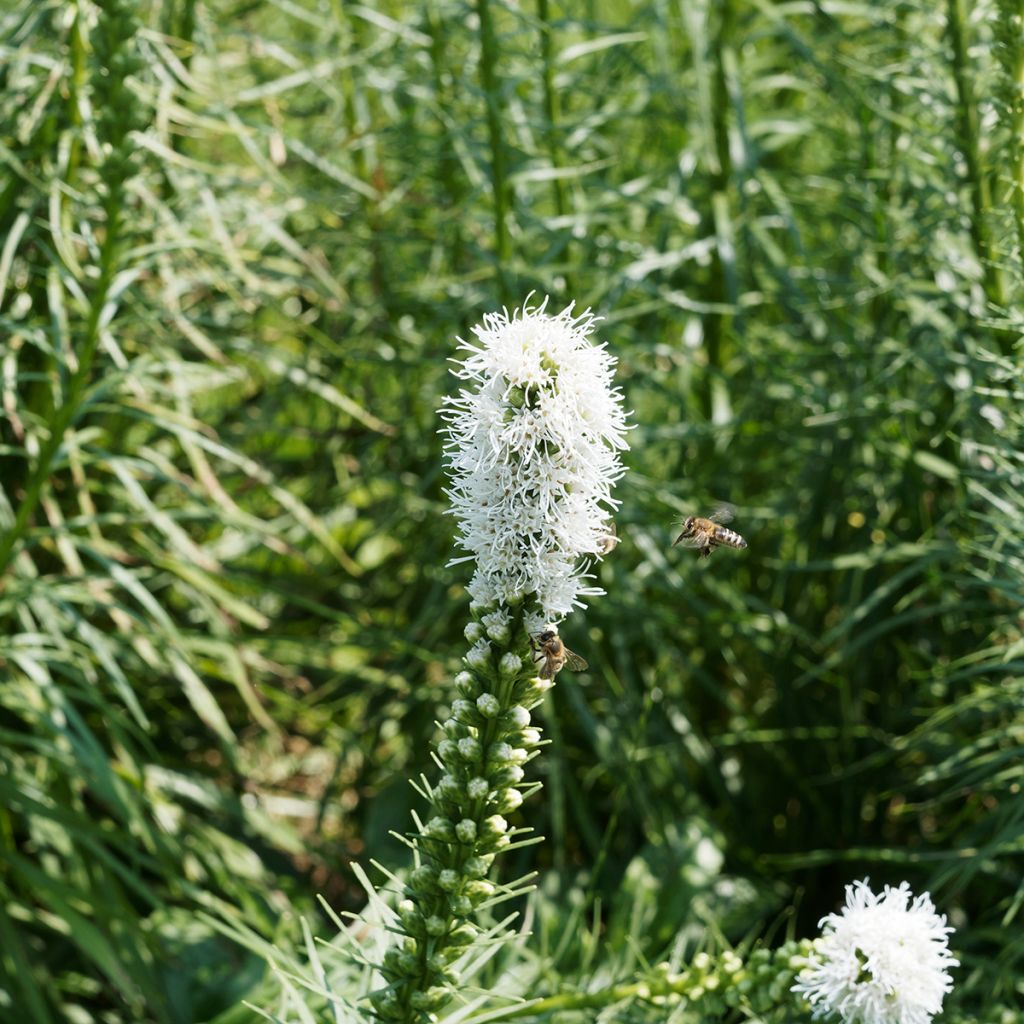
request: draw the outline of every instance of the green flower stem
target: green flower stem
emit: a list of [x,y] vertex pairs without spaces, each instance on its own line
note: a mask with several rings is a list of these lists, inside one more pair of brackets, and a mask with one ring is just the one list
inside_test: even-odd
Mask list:
[[1011,29],[1013,41],[1012,54],[1012,80],[1013,99],[1010,119],[1013,175],[1013,205],[1020,257],[1024,263],[1024,0],[1017,0],[1016,9],[1011,20]]
[[719,0],[714,8],[718,15],[713,42],[713,69],[708,160],[711,195],[710,208],[711,224],[716,241],[711,257],[708,299],[715,309],[705,320],[705,343],[708,360],[707,387],[705,394],[705,416],[711,422],[721,413],[719,407],[725,395],[722,373],[729,360],[736,329],[736,314],[739,304],[734,216],[734,169],[730,151],[730,116],[733,106],[737,60],[734,40],[736,16],[733,0]]
[[[82,4],[78,3],[70,34],[71,72],[68,78],[68,93],[67,108],[70,122],[75,130],[71,135],[65,176],[65,181],[69,187],[66,194],[62,197],[62,213],[68,215],[71,205],[70,191],[75,187],[82,143],[80,131],[83,123],[81,102],[83,94],[87,91],[88,76],[87,59],[87,30],[83,22]],[[65,224],[66,229],[70,226]]]
[[82,342],[76,352],[77,366],[70,380],[63,402],[56,411],[49,426],[49,434],[40,451],[31,475],[27,483],[12,526],[0,539],[0,580],[6,571],[16,548],[24,535],[42,496],[44,486],[49,480],[52,464],[69,428],[79,412],[89,380],[100,335],[100,318],[116,272],[120,230],[119,203],[106,203],[106,234],[100,251],[98,280],[91,297]]
[[507,304],[511,301],[507,277],[510,260],[510,242],[507,223],[509,192],[506,164],[506,153],[499,82],[496,73],[498,51],[491,9],[488,0],[477,0],[481,42],[480,69],[481,82],[486,104],[489,141],[491,152],[491,180],[494,205],[497,278],[502,301]]
[[453,997],[459,979],[451,966],[479,933],[472,919],[480,906],[504,891],[486,878],[497,853],[513,847],[515,838],[530,830],[510,828],[503,815],[513,812],[539,784],[521,790],[525,764],[536,755],[541,733],[530,725],[530,710],[539,704],[552,682],[538,677],[522,602],[516,608],[483,614],[467,628],[467,638],[473,644],[455,681],[457,695],[435,751],[444,772],[440,781],[425,794],[434,812],[410,839],[418,861],[405,887],[395,928],[403,937],[386,954],[380,970],[387,984],[370,996],[378,1020],[400,1024],[424,1024]]
[[601,1008],[632,999],[661,1002],[668,1007],[684,998],[691,1004],[698,1004],[703,1014],[709,1017],[740,1007],[761,1015],[781,1006],[792,1006],[793,998],[790,989],[812,948],[810,940],[789,942],[776,950],[756,949],[745,964],[735,952],[727,951],[716,959],[705,953],[697,954],[692,964],[679,973],[673,973],[667,964],[661,964],[642,979],[587,993],[569,992],[548,997],[523,1006],[510,1007],[507,1012],[490,1017],[495,1021],[539,1017],[559,1011]]
[[997,51],[1002,61],[1006,79],[1005,98],[1011,166],[1010,187],[1020,262],[1024,263],[1024,0],[1001,0],[997,6],[998,16],[996,31],[1000,45]]
[[1002,275],[993,261],[993,249],[987,215],[991,208],[991,195],[981,150],[977,107],[968,55],[967,24],[964,0],[947,0],[947,18],[952,50],[952,68],[957,94],[957,123],[958,143],[966,164],[971,205],[970,232],[977,257],[982,265],[984,288],[989,301],[999,306],[1005,303]]
[[[552,171],[551,180],[552,197],[556,214],[561,220],[565,217],[569,207],[567,202],[565,185],[561,176],[557,173],[561,168],[558,94],[554,80],[555,66],[554,43],[555,27],[552,22],[549,0],[537,0],[537,19],[540,29],[540,42],[542,69],[543,103],[546,124],[544,133],[548,159]],[[564,273],[564,291],[568,294],[575,294],[573,274],[567,269]]]
[[[0,576],[2,580],[41,500],[56,457],[64,441],[66,431],[76,420],[84,401],[100,339],[101,320],[118,267],[122,236],[125,183],[130,174],[134,151],[129,140],[130,133],[141,126],[141,116],[129,77],[141,69],[141,61],[133,44],[137,26],[128,0],[110,0],[102,6],[91,39],[93,51],[92,102],[96,110],[97,135],[105,154],[96,171],[105,189],[103,197],[104,223],[96,283],[91,293],[82,338],[75,350],[76,363],[61,402],[50,419],[48,436],[42,445],[10,528],[0,539]],[[79,10],[72,31],[71,121],[79,128],[79,95],[85,87],[86,50],[83,24]],[[74,176],[80,149],[73,145],[68,172]]]

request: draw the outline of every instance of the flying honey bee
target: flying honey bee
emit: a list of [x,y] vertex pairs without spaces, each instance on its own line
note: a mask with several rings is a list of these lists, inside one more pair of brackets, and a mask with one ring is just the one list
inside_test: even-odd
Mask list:
[[588,663],[582,658],[567,648],[555,630],[547,629],[536,636],[533,642],[534,649],[543,659],[544,663],[539,674],[540,678],[553,680],[559,671],[567,665],[572,671],[583,671],[588,667]]
[[598,541],[597,548],[597,552],[602,555],[606,555],[614,549],[620,541],[613,521],[610,520],[603,525],[604,532]]
[[691,516],[682,523],[682,531],[673,543],[673,546],[680,544],[698,549],[700,557],[709,557],[714,548],[721,545],[742,549],[747,547],[747,541],[736,532],[722,525],[733,518],[733,507],[723,503],[716,506],[707,517]]

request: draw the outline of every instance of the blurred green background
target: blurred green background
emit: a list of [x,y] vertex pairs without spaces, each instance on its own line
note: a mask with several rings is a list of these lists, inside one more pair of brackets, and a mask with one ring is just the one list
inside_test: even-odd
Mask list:
[[[225,930],[297,948],[299,914],[330,935],[315,893],[341,912],[365,902],[350,863],[406,864],[394,838],[417,803],[407,778],[432,770],[428,744],[465,644],[467,566],[451,567],[453,522],[446,517],[437,415],[456,341],[487,312],[535,293],[596,310],[634,420],[616,549],[599,570],[606,593],[561,630],[592,669],[560,678],[543,720],[551,744],[536,763],[546,786],[520,813],[548,839],[508,858],[507,876],[540,868],[550,916],[561,905],[594,922],[598,960],[810,933],[855,877],[927,888],[957,928],[957,998],[966,1009],[1018,1004],[1022,996],[1024,470],[1020,378],[1024,40],[1019,2],[690,2],[353,4],[324,0],[5,1],[0,19],[0,658],[0,1019],[38,1023],[248,1021],[276,986],[261,957]],[[750,548],[701,560],[670,545],[677,522],[727,499]],[[571,942],[549,958],[544,986],[597,969]]]

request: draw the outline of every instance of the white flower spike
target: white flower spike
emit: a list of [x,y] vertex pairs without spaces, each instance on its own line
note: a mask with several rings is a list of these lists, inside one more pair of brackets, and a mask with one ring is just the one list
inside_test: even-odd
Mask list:
[[502,605],[534,595],[542,617],[556,622],[582,603],[581,598],[604,592],[589,583],[588,566],[606,550],[610,513],[617,505],[610,488],[624,472],[619,453],[627,448],[622,395],[612,384],[615,359],[589,339],[596,319],[589,311],[574,317],[571,306],[554,315],[546,312],[547,299],[540,306],[486,315],[483,324],[474,328],[475,342],[459,341],[464,357],[452,372],[470,385],[444,402],[445,459],[452,486],[447,490],[459,527],[459,544],[471,554],[456,561],[475,560],[476,570],[468,588],[475,607]]
[[959,963],[948,950],[948,936],[953,930],[942,915],[937,914],[928,892],[914,898],[906,882],[875,895],[864,879],[846,887],[846,905],[840,913],[822,918],[823,934],[814,944],[814,952],[807,967],[801,972],[792,990],[810,1000],[816,1017],[838,1015],[845,1024],[928,1024],[941,1009],[944,996],[953,986],[948,970]]

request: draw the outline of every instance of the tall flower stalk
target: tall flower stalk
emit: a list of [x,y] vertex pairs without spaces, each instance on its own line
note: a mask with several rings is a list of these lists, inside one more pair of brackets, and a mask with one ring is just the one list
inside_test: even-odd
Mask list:
[[557,632],[557,623],[587,598],[601,593],[587,570],[609,547],[609,518],[616,505],[610,490],[621,474],[626,427],[621,395],[611,384],[615,359],[589,339],[596,319],[589,312],[574,317],[571,308],[550,315],[544,305],[486,316],[470,342],[459,341],[463,357],[453,372],[466,385],[444,403],[445,459],[450,478],[449,495],[465,555],[452,562],[474,561],[465,666],[455,679],[456,695],[435,752],[443,774],[435,785],[423,787],[432,813],[411,838],[417,860],[397,909],[399,940],[386,954],[380,968],[385,984],[370,996],[379,1021],[426,1022],[453,997],[458,978],[452,966],[477,936],[475,913],[509,893],[488,878],[497,853],[522,845],[531,829],[511,827],[507,819],[540,784],[526,780],[526,766],[536,755],[541,735],[530,714],[553,683],[557,669],[538,660],[535,637],[543,631]]

